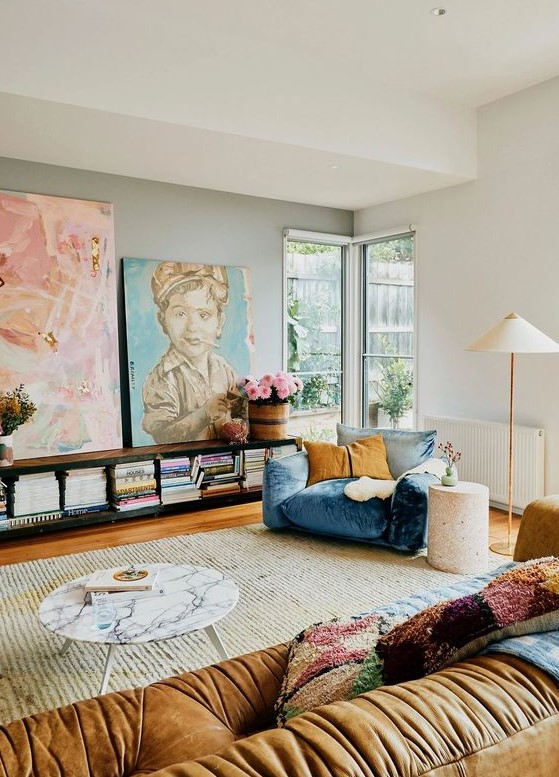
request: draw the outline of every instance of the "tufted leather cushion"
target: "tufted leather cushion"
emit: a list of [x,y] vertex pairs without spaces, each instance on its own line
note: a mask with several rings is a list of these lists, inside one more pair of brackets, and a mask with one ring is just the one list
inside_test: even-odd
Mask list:
[[[297,717],[280,730],[271,727],[274,701],[285,669],[287,649],[283,644],[137,690],[113,693],[43,713],[0,727],[0,777],[235,777],[335,777],[383,775],[405,775],[409,777],[456,777],[462,775],[501,777],[555,777],[559,760],[559,686],[541,670],[515,657],[502,655],[473,658],[424,678],[366,693],[351,701],[334,703]],[[152,706],[143,714],[144,699],[156,688]],[[187,696],[189,708],[181,706],[180,696]],[[208,717],[198,715],[204,709]]]

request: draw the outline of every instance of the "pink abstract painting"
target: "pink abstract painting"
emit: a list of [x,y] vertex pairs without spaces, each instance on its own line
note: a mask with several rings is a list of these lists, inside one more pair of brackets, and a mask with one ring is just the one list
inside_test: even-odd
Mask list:
[[112,204],[33,194],[0,191],[0,390],[10,390],[22,383],[38,409],[33,418],[14,432],[14,451],[16,459],[111,449],[122,447],[113,211]]

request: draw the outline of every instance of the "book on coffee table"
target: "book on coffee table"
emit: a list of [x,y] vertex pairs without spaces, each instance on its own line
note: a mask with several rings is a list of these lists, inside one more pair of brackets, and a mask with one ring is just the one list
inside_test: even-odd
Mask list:
[[150,570],[140,564],[127,567],[118,567],[99,570],[91,574],[84,586],[85,591],[103,591],[108,592],[131,591],[151,591],[157,586],[159,574],[159,570]]
[[153,589],[140,591],[136,590],[120,591],[86,591],[84,600],[86,604],[93,604],[96,599],[104,598],[110,602],[115,603],[125,601],[134,601],[142,599],[164,596],[166,592],[165,587],[159,583]]

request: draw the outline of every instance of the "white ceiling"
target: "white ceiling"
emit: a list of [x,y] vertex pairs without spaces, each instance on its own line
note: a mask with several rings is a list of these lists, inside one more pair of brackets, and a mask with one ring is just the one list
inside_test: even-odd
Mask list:
[[432,17],[433,0],[0,0],[1,57],[0,76],[0,155],[86,169],[292,201],[355,209],[470,180],[476,175],[476,107],[559,74],[559,2],[555,0],[447,0],[445,16]]

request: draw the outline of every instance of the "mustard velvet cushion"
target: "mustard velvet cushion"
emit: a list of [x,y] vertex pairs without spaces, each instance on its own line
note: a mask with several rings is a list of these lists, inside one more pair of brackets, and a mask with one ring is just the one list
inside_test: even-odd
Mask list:
[[335,444],[321,441],[304,441],[309,461],[309,474],[307,486],[326,480],[366,476],[376,479],[391,480],[392,476],[388,467],[384,440],[381,434],[361,439],[347,445],[339,446]]

